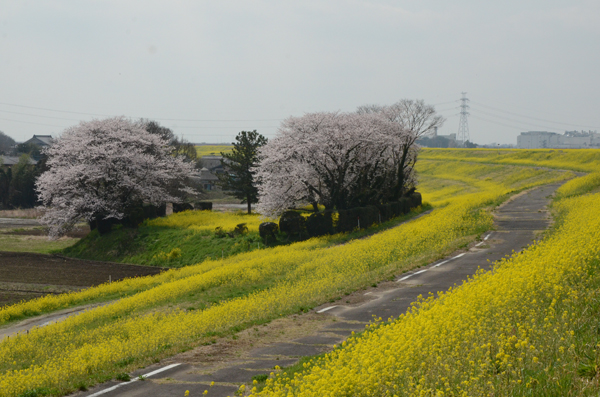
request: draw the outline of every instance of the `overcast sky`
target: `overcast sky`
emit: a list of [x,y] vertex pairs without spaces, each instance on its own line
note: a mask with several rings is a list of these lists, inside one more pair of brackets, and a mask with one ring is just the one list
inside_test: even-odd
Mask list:
[[463,90],[471,101],[469,124],[471,141],[482,144],[495,142],[516,144],[516,137],[521,131],[536,130],[555,131],[600,129],[600,1],[461,1],[223,1],[128,1],[0,1],[0,130],[21,142],[36,134],[59,135],[65,128],[81,121],[118,115],[153,118],[191,142],[231,142],[239,130],[254,130],[273,138],[282,119],[316,111],[354,111],[360,104],[390,104],[402,98],[422,99],[433,104],[447,119],[439,134],[457,133],[459,99]]

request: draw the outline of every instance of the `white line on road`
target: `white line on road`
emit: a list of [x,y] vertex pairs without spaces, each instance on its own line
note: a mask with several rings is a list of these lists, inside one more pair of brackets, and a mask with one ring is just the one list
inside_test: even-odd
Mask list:
[[338,306],[332,306],[330,307],[329,307],[322,309],[316,312],[318,313],[322,313],[329,310],[334,308]]
[[372,294],[372,292],[368,292],[363,295],[365,295]]
[[[99,396],[114,390],[122,386],[127,385],[139,380],[139,378],[135,378],[130,381],[118,384],[109,388],[100,391],[86,397],[92,397]],[[141,376],[145,378],[146,378],[167,370],[175,367],[181,365],[180,363],[175,363],[148,373]]]
[[[460,254],[455,256],[437,264],[432,266],[431,268],[439,267],[440,266],[452,260],[457,259],[465,255],[466,255],[466,253],[462,253]],[[403,281],[413,276],[424,272],[430,269],[425,269],[408,275],[403,277],[396,281],[397,282]],[[491,233],[489,234],[484,239],[484,241],[488,239],[490,237]],[[480,242],[480,243],[475,246],[479,246],[483,244],[483,242]]]
[[452,259],[447,259],[449,260],[446,260],[435,265],[432,267],[438,267],[450,261]]
[[[450,261],[461,257],[465,255],[467,253],[463,253],[451,258],[450,258],[431,267],[432,268],[438,267]],[[397,282],[403,281],[415,275],[425,272],[430,269],[425,269],[408,275],[404,277],[403,277],[396,281]]]
[[475,247],[478,247],[482,245],[483,244],[485,243],[483,241],[475,245]]
[[175,367],[181,365],[180,363],[176,363],[156,370],[151,372],[141,376],[145,377],[149,377],[159,373]]

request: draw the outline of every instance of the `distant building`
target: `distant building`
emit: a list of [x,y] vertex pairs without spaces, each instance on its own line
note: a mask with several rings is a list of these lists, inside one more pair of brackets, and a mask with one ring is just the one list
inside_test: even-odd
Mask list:
[[204,189],[208,191],[216,190],[220,190],[221,188],[218,183],[219,180],[218,175],[226,172],[220,161],[224,158],[221,156],[203,156],[200,160],[202,167],[193,177],[202,187]]
[[43,153],[43,149],[51,145],[55,140],[49,135],[33,135],[32,138],[16,146],[17,153],[28,153],[31,157],[37,161],[39,161],[45,156]]
[[25,144],[23,145],[31,144],[36,145],[42,148],[48,146],[52,144],[54,140],[51,135],[33,135],[33,137],[22,144]]
[[[4,169],[11,168],[19,162],[19,157],[17,156],[4,156],[0,155],[0,164]],[[29,160],[29,164],[33,165],[37,165],[37,161],[31,158]]]
[[517,147],[525,149],[552,148],[572,149],[581,148],[600,148],[600,134],[595,131],[567,131],[563,134],[544,131],[530,131],[522,132],[517,138]]
[[212,172],[216,173],[216,174],[225,172],[223,166],[222,168],[221,160],[224,158],[221,156],[203,156],[200,161],[201,161],[202,166]]
[[435,127],[433,132],[429,135],[420,137],[417,141],[417,144],[423,147],[434,148],[452,148],[457,147],[456,134],[442,135],[438,135],[438,129],[439,128]]
[[451,147],[455,147],[456,145],[456,133],[451,133],[453,134],[445,135],[435,135],[438,137],[444,138],[449,140],[452,146],[448,146]]
[[216,174],[207,169],[204,167],[198,171],[196,175],[192,178],[199,183],[203,189],[207,191],[220,190],[220,186],[218,184],[219,179]]

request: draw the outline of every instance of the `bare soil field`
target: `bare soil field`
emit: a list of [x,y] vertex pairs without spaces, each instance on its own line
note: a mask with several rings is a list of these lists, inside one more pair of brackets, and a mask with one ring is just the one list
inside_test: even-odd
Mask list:
[[157,274],[164,270],[159,268],[108,262],[90,261],[43,254],[19,252],[0,252],[0,306],[14,303],[24,300],[28,300],[51,293],[59,293],[82,289],[108,282],[109,278],[114,281],[130,277],[143,276]]

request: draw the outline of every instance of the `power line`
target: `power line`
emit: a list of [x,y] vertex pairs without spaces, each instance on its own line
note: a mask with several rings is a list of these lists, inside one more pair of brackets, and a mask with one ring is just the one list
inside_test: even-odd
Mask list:
[[[152,117],[152,119],[155,119],[167,121],[171,121],[204,122],[235,122],[262,121],[281,121],[285,119],[182,119],[170,118]],[[91,116],[114,117],[114,115],[101,114],[70,111],[30,106],[6,103],[0,102],[0,105],[10,106],[54,112],[76,114]],[[150,119],[150,117],[134,117],[128,116],[131,118],[146,118]],[[29,114],[30,115],[40,117],[46,117],[53,118],[48,116],[40,116]]]
[[171,119],[167,118],[153,117],[158,120],[169,121],[177,121],[200,122],[242,122],[263,121],[282,121],[285,119]]
[[99,116],[106,117],[112,117],[111,115],[101,114],[86,113],[70,111],[59,110],[46,108],[35,107],[23,105],[13,104],[0,102],[0,105],[12,106],[16,107],[32,109],[40,110],[57,112],[64,113],[78,114],[85,115]]
[[435,111],[439,113],[444,112],[449,112],[451,110],[456,110],[460,107],[459,106],[455,106],[450,108],[444,109],[439,109],[441,110],[436,109]]
[[471,109],[473,110],[477,113],[481,113],[489,116],[506,120],[512,122],[519,123],[517,124],[532,126],[536,128],[553,129],[557,129],[554,127],[550,127],[545,125],[537,124],[525,121],[517,120],[507,117],[495,114],[481,110],[477,109]]
[[598,127],[592,126],[577,125],[572,123],[565,123],[548,120],[525,115],[509,111],[504,110],[490,106],[477,102],[472,102],[477,105],[499,112],[510,114],[516,116],[549,123],[563,125],[573,127],[598,129]]
[[448,104],[453,103],[457,103],[458,101],[459,100],[454,100],[452,101],[444,102],[431,105],[432,106],[436,106]]
[[52,125],[40,123],[23,121],[16,120],[4,118],[0,118],[0,120],[22,123],[32,124],[44,126],[60,128],[67,128],[63,126]]
[[[221,126],[217,127],[203,126],[177,126],[171,128],[175,128],[179,129],[181,128],[198,129],[238,129],[241,127],[229,126]],[[279,126],[259,126],[259,128],[276,128]],[[259,129],[257,128],[252,128],[255,129]],[[246,128],[248,127],[244,127],[242,128]]]
[[[471,115],[473,118],[484,121],[490,123],[499,125],[522,131],[528,128],[518,127],[513,125],[509,125],[504,123],[479,117],[475,115]],[[552,130],[548,132],[557,132],[557,130],[553,129]]]
[[77,121],[81,121],[78,119],[72,119],[56,117],[49,116],[35,115],[36,114],[17,112],[4,110],[0,110],[1,113],[8,113],[22,115],[37,117],[55,119],[60,120]]
[[[198,135],[203,136],[230,136],[234,137],[238,134],[232,133],[231,133],[228,135],[227,133],[223,134],[214,134],[196,133],[186,133],[185,136],[194,135],[194,136]],[[262,134],[260,135],[269,136],[275,136],[275,134]]]

